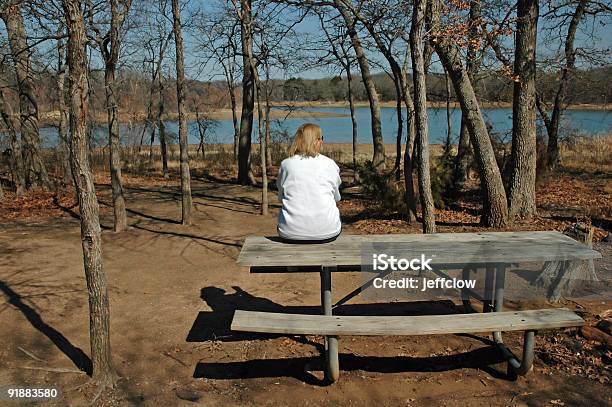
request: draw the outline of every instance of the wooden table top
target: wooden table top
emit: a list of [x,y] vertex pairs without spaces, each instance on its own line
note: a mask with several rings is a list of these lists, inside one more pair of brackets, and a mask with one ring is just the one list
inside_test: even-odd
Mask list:
[[600,253],[573,239],[559,232],[553,231],[530,231],[524,232],[441,233],[429,234],[348,235],[344,234],[332,242],[320,244],[302,244],[286,243],[277,237],[249,236],[245,241],[237,261],[239,265],[251,267],[295,267],[307,266],[318,267],[322,266],[359,267],[364,263],[363,257],[369,253],[401,254],[403,258],[419,258],[423,255],[433,259],[431,265],[503,263],[586,260],[601,258]]

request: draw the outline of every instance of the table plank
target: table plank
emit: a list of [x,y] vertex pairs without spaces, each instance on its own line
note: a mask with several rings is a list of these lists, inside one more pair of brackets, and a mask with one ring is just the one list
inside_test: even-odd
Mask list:
[[364,248],[372,251],[390,249],[395,252],[400,252],[404,258],[418,257],[422,254],[433,258],[432,264],[477,264],[501,262],[509,263],[528,262],[585,260],[601,258],[601,254],[559,232],[551,231],[533,231],[527,232],[442,233],[425,235],[421,234],[375,235],[342,235],[333,242],[321,244],[294,244],[282,242],[278,237],[248,236],[237,259],[240,266],[259,267],[271,266],[276,267],[335,265],[342,267],[358,267],[363,263],[361,258]]
[[237,331],[290,334],[319,335],[417,335],[446,334],[535,330],[579,326],[584,325],[584,320],[568,309],[549,309],[503,312],[420,316],[336,316],[272,313],[236,310],[230,329]]

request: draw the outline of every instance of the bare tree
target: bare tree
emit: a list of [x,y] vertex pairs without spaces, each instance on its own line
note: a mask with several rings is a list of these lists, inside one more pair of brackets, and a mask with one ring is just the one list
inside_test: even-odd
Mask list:
[[240,26],[239,21],[236,17],[234,11],[228,8],[224,8],[218,14],[209,16],[209,18],[202,21],[195,27],[200,38],[199,47],[208,54],[207,62],[211,59],[222,68],[224,79],[228,89],[234,134],[234,160],[238,160],[239,150],[240,127],[238,119],[236,94],[237,88],[236,78],[239,72],[237,61],[237,56],[239,56],[238,45],[236,42],[237,32]]
[[529,219],[536,214],[535,184],[536,180],[536,90],[535,86],[536,70],[536,56],[537,24],[539,13],[539,0],[517,0],[517,31],[515,37],[515,50],[514,73],[517,78],[514,83],[512,151],[511,157],[512,167],[509,196],[510,205],[509,210],[510,219],[520,217]]
[[[4,21],[6,28],[17,81],[17,86],[19,94],[20,120],[20,128],[26,185],[28,189],[35,186],[38,181],[43,188],[48,189],[52,187],[41,155],[38,119],[38,107],[37,98],[34,86],[33,73],[30,62],[30,48],[27,42],[27,35],[20,2],[6,2],[6,4],[0,4],[0,18]],[[20,156],[14,159],[21,160]]]
[[109,302],[106,279],[103,267],[101,231],[99,220],[99,207],[89,161],[88,148],[88,119],[89,101],[88,76],[85,51],[87,40],[84,22],[79,0],[62,0],[69,37],[68,44],[70,96],[70,131],[71,135],[70,150],[70,161],[79,203],[81,230],[81,236],[85,273],[89,297],[90,331],[90,339],[92,366],[92,380],[102,387],[114,387],[117,377],[112,363],[110,339],[110,323]]
[[179,0],[172,0],[173,30],[175,39],[176,55],[176,72],[177,76],[176,81],[179,118],[180,169],[181,175],[182,211],[182,225],[190,225],[192,222],[192,202],[189,163],[188,140],[187,117],[185,107],[185,103],[186,93],[185,88],[184,51],[181,27]]
[[375,167],[379,170],[384,170],[386,165],[385,160],[385,154],[381,123],[378,93],[375,87],[370,70],[369,63],[366,57],[364,49],[356,27],[357,19],[351,14],[346,0],[333,0],[334,6],[338,11],[344,20],[361,72],[364,85],[369,102],[371,118],[372,134],[374,152],[372,161]]
[[[119,131],[119,121],[116,78],[116,71],[119,58],[119,53],[121,42],[121,31],[131,6],[132,0],[110,0],[110,24],[107,32],[103,33],[94,20],[94,14],[93,5],[89,15],[89,25],[94,35],[94,39],[101,54],[104,64],[104,78],[109,137],[111,184],[113,205],[114,227],[115,232],[127,230],[127,214],[123,188],[121,154],[121,145]],[[106,5],[102,3],[97,6]]]
[[69,142],[68,137],[69,115],[68,108],[66,101],[65,80],[67,72],[67,68],[65,50],[65,43],[63,38],[57,40],[58,65],[57,72],[57,96],[59,117],[58,124],[58,132],[60,156],[60,164],[66,185],[72,177],[69,162]]
[[410,37],[410,46],[412,58],[414,90],[414,96],[417,154],[418,158],[417,167],[419,177],[420,197],[422,212],[423,233],[435,233],[435,212],[431,188],[428,141],[428,123],[426,91],[426,80],[423,33],[425,22],[426,0],[415,0],[413,10]]
[[[548,107],[540,94],[536,94],[536,105],[545,125],[548,137],[547,154],[545,165],[551,170],[555,170],[558,166],[560,162],[559,147],[559,128],[562,115],[566,107],[565,103],[568,82],[574,74],[576,62],[576,53],[575,42],[577,30],[585,15],[589,11],[593,14],[597,14],[596,4],[593,10],[588,10],[588,6],[591,1],[585,0],[580,0],[576,2],[572,1],[562,2],[558,5],[552,3],[549,7],[550,9],[544,16],[554,21],[560,18],[563,22],[568,20],[569,13],[569,21],[563,43],[564,63],[560,69],[560,77],[554,97],[551,115],[548,114]],[[568,6],[572,7],[575,2],[574,9],[569,11],[563,10]],[[565,24],[559,25],[564,28]]]
[[238,163],[238,182],[243,185],[250,185],[255,183],[251,172],[251,139],[255,98],[255,93],[254,72],[256,67],[252,65],[251,60],[248,56],[253,54],[252,9],[252,4],[251,0],[240,0],[239,16],[241,31],[242,60],[243,64],[242,93],[242,108],[241,112]]
[[[466,70],[469,78],[474,84],[475,75],[478,69],[476,52],[480,43],[480,27],[482,18],[481,15],[481,0],[470,1],[467,53],[466,58]],[[472,157],[470,142],[469,131],[467,125],[467,119],[462,111],[457,155],[455,161],[455,167],[453,177],[454,188],[457,190],[463,189],[464,185],[468,178]]]
[[16,195],[21,196],[25,192],[26,184],[26,177],[22,159],[21,144],[17,135],[17,126],[14,121],[13,114],[10,104],[6,102],[3,90],[0,88],[0,115],[4,124],[8,131],[10,142],[10,151],[9,162],[16,190]]
[[458,47],[452,35],[445,34],[441,22],[441,14],[443,6],[441,0],[431,0],[431,12],[428,16],[430,31],[430,39],[441,61],[451,78],[455,92],[460,103],[462,111],[465,116],[468,129],[476,160],[478,164],[483,196],[483,207],[481,219],[482,224],[495,227],[503,227],[507,225],[508,219],[508,213],[506,195],[501,176],[496,160],[490,138],[470,79],[466,69],[461,59]]
[[[357,180],[357,160],[358,132],[354,98],[353,91],[353,75],[351,69],[354,59],[350,51],[351,48],[350,43],[346,43],[347,38],[346,29],[344,24],[340,25],[333,20],[326,20],[322,10],[314,9],[320,20],[320,26],[324,33],[329,47],[329,51],[334,58],[335,63],[339,65],[346,75],[347,79],[347,93],[346,97],[348,101],[351,120],[352,136],[352,159],[354,175],[354,180]],[[320,58],[317,62],[318,65],[324,58]],[[334,32],[330,32],[330,28],[333,28]]]

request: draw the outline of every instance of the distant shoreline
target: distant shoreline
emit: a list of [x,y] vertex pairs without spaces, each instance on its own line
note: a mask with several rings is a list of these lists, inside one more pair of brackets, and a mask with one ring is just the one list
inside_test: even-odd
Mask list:
[[[282,118],[286,116],[293,118],[340,117],[348,117],[349,113],[322,111],[305,111],[300,108],[349,108],[348,102],[274,102],[270,114],[271,118]],[[119,123],[143,123],[146,119],[146,112],[120,112]],[[58,126],[59,111],[41,112],[39,120],[40,126]],[[612,111],[612,104],[598,105],[590,104],[569,105],[568,110]],[[206,112],[207,117],[214,120],[232,120],[232,112],[228,107]],[[512,104],[508,102],[480,102],[480,107],[484,109],[512,109]],[[101,112],[96,115],[95,123],[102,125],[108,122],[106,112]],[[171,112],[163,116],[165,121],[178,121],[178,113]],[[428,102],[428,108],[446,108],[446,102]],[[384,108],[395,108],[395,101],[380,102],[380,106]],[[355,102],[355,106],[360,108],[369,107],[368,101]],[[196,121],[196,114],[188,111],[187,116],[188,121]],[[458,102],[451,102],[449,106],[453,109],[460,109]],[[288,107],[296,108],[290,112],[284,109]],[[238,121],[240,121],[240,106],[238,106]],[[257,108],[253,115],[257,118]]]
[[[284,106],[307,107],[315,108],[318,107],[349,107],[349,103],[344,101],[333,102],[311,101],[301,101],[299,102],[275,102],[274,105],[280,107]],[[567,106],[567,110],[593,110],[597,111],[612,110],[612,104],[578,104]],[[497,102],[481,101],[479,104],[481,108],[489,109],[492,108],[512,108],[512,102]],[[439,108],[446,108],[446,102],[436,102],[428,101],[428,107]],[[396,108],[396,101],[379,101],[381,107],[387,107]],[[359,101],[354,103],[356,107],[368,107],[370,104],[366,101]],[[458,102],[451,102],[450,105],[453,108],[458,108],[460,107]]]

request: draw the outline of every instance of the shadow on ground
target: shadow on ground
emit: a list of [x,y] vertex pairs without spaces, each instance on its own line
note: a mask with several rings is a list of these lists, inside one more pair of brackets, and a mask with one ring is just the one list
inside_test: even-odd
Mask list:
[[[201,289],[201,297],[213,311],[201,311],[196,318],[186,338],[187,342],[202,342],[210,340],[229,342],[264,340],[285,337],[304,345],[315,347],[319,352],[323,352],[323,346],[300,335],[264,334],[244,332],[232,332],[230,328],[235,310],[239,310],[303,314],[320,314],[320,306],[284,306],[265,298],[254,296],[238,287],[233,285],[234,293],[227,293],[224,289],[210,286]],[[497,378],[508,379],[512,377],[490,366],[506,361],[490,340],[472,335],[458,335],[482,341],[487,347],[457,354],[429,357],[416,357],[402,356],[392,357],[360,356],[348,353],[340,353],[341,371],[361,370],[369,372],[388,373],[411,372],[439,372],[467,368],[482,370]],[[314,366],[320,359],[316,357],[297,357],[299,358],[261,359],[232,362],[199,362],[194,371],[194,378],[223,379],[233,379],[275,377],[291,377],[309,384],[324,384],[307,371],[309,366]],[[452,301],[421,301],[378,304],[352,304],[340,306],[334,309],[334,315],[439,315],[465,312],[463,307],[455,305]]]

